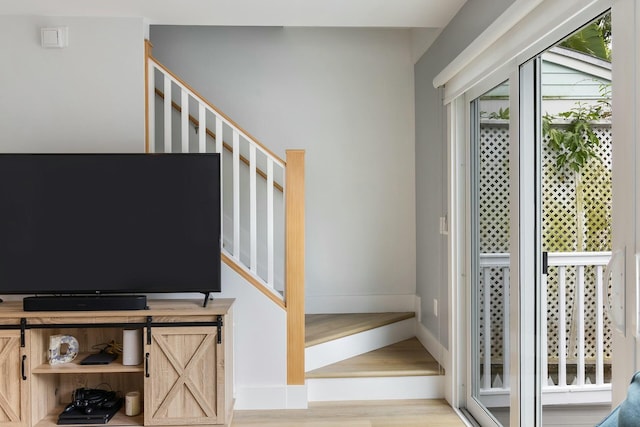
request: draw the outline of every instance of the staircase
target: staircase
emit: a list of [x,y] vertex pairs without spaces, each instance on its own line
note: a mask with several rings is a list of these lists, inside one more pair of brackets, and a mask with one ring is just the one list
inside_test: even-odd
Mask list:
[[309,401],[413,399],[443,398],[444,371],[415,336],[415,313],[356,313],[352,314],[309,314],[305,316],[306,329],[305,336],[305,367]]
[[[222,262],[275,304],[277,315],[268,310],[269,318],[261,317],[254,300],[244,298],[237,306],[239,312],[242,304],[255,304],[243,313],[253,320],[243,324],[249,331],[251,322],[278,326],[269,336],[279,344],[275,352],[286,349],[286,381],[283,387],[279,382],[256,385],[245,382],[236,392],[236,405],[247,408],[303,408],[311,401],[443,398],[444,371],[416,338],[415,313],[377,313],[304,315],[304,150],[286,150],[286,160],[277,156],[154,58],[151,54],[151,44],[146,42],[146,151],[150,153],[219,153],[223,183],[222,206]],[[246,356],[236,370],[251,371],[256,363]],[[280,321],[282,312],[285,318],[284,326]],[[259,361],[270,360],[271,353]]]

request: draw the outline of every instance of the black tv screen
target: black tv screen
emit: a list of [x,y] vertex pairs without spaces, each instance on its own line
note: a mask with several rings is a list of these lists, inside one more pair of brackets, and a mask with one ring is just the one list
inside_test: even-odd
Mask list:
[[70,294],[200,292],[220,292],[220,162],[218,154],[0,154],[0,294]]

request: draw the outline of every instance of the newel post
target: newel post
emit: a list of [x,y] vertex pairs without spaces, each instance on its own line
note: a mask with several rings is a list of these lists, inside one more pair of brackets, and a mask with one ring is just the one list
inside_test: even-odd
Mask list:
[[305,150],[286,150],[285,221],[285,297],[287,312],[287,384],[292,385],[303,385],[305,381],[305,361],[304,357],[305,343],[305,313],[304,304],[305,296],[304,289],[305,269],[304,265],[305,257]]

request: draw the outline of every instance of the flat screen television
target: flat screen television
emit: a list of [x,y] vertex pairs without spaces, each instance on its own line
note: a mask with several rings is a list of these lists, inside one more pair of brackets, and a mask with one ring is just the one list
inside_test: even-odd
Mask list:
[[[157,293],[190,292],[205,293],[205,303],[210,292],[221,292],[220,265],[220,159],[218,154],[0,154],[0,294],[32,294],[36,296],[77,298]],[[105,304],[99,301],[97,309],[109,308],[118,309],[117,302]]]

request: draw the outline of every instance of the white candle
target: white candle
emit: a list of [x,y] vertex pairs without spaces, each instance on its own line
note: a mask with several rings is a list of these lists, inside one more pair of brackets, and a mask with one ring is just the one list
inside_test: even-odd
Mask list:
[[125,394],[125,414],[128,416],[134,416],[139,414],[141,409],[140,406],[140,393],[137,391],[132,391]]

